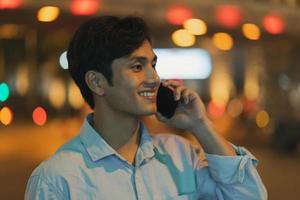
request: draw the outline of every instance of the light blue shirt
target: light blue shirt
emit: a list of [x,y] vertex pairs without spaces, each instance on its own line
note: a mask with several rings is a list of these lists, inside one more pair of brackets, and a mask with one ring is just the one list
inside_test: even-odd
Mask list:
[[183,200],[199,199],[204,200],[224,199],[239,200],[254,200],[267,199],[267,192],[256,170],[257,161],[255,157],[243,147],[235,147],[238,156],[222,156],[205,154],[206,160],[200,159],[192,145],[186,140],[178,136],[167,134],[162,134],[150,136],[144,125],[140,123],[141,131],[140,144],[136,156],[134,166],[130,164],[111,147],[107,144],[89,123],[92,119],[91,113],[85,120],[78,136],[64,145],[51,157],[39,165],[32,174],[28,182],[25,196],[25,200],[63,200],[67,199],[78,200],[172,200],[178,199]]

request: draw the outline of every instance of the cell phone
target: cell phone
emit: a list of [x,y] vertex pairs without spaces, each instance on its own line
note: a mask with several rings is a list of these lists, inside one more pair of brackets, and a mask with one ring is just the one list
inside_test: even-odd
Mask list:
[[174,114],[178,104],[179,100],[177,101],[174,100],[174,94],[172,90],[167,87],[163,86],[162,83],[161,83],[158,90],[157,99],[157,111],[167,118],[171,118]]

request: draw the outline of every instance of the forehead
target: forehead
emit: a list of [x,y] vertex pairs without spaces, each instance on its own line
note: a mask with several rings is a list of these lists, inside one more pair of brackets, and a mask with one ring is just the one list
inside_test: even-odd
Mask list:
[[153,60],[155,56],[154,52],[150,43],[148,40],[145,40],[140,47],[133,51],[127,58],[128,60],[133,59],[137,57],[144,57],[150,60]]
[[112,70],[115,71],[117,70],[118,72],[121,68],[122,70],[126,64],[127,65],[132,62],[137,61],[151,62],[154,60],[156,60],[156,56],[149,41],[145,40],[140,47],[135,50],[128,56],[126,56],[113,60],[112,65]]

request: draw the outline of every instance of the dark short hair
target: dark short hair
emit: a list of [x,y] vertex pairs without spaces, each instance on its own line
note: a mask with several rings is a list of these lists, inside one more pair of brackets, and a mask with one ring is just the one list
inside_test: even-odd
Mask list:
[[90,107],[94,110],[94,101],[92,92],[88,87],[85,81],[85,75],[87,71],[92,70],[102,73],[110,85],[113,85],[112,80],[112,71],[111,64],[115,59],[130,55],[135,50],[140,47],[145,40],[151,41],[149,32],[145,21],[141,18],[133,16],[130,16],[122,18],[114,16],[101,16],[89,20],[80,26],[75,33],[69,45],[67,53],[67,58],[69,67],[69,71],[73,79],[79,88],[83,97]]

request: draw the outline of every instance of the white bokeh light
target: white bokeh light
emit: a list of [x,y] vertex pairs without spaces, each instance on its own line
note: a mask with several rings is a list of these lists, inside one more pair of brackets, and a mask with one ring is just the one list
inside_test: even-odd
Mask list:
[[59,59],[60,66],[64,69],[68,69],[68,65],[67,56],[66,58],[67,51],[64,51],[61,55]]
[[167,49],[163,48],[155,48],[154,51],[158,58],[158,61],[156,67],[157,72],[161,79],[206,79],[210,76],[212,68],[211,65],[211,58],[208,52],[202,49],[196,48],[183,49],[179,48],[171,48]]

